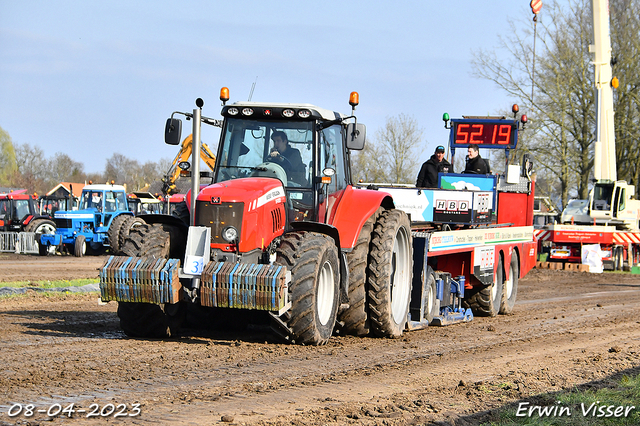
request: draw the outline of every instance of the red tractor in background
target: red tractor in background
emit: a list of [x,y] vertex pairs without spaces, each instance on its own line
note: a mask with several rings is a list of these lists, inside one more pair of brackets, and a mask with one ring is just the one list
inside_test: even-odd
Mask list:
[[[21,193],[4,193],[0,195],[0,232],[31,232],[35,233],[35,241],[39,243],[39,239],[42,234],[54,234],[56,230],[56,226],[53,220],[48,216],[39,214],[37,197],[33,195]],[[47,248],[39,245],[40,254],[46,254]]]

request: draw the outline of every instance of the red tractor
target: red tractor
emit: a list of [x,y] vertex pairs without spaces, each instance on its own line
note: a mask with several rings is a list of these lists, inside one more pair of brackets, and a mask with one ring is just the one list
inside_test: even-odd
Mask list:
[[[352,187],[349,150],[362,150],[365,140],[365,126],[356,122],[355,118],[307,104],[267,104],[246,102],[222,106],[223,121],[201,117],[199,109],[183,114],[194,121],[194,134],[199,131],[200,122],[222,127],[213,183],[200,190],[196,178],[192,190],[186,197],[186,208],[178,209],[176,216],[145,217],[146,224],[132,230],[122,249],[131,258],[111,258],[101,272],[102,299],[119,301],[118,314],[123,330],[130,336],[153,337],[174,335],[185,316],[186,305],[195,306],[199,319],[228,318],[238,312],[261,313],[285,336],[296,343],[316,345],[326,343],[338,325],[343,333],[362,335],[371,332],[379,336],[400,336],[407,322],[412,281],[412,237],[408,214],[395,209],[391,197],[385,192]],[[126,291],[110,286],[117,268],[140,281]],[[181,121],[172,117],[167,122],[166,143],[177,144],[180,140]],[[159,278],[157,286],[144,287],[142,276]],[[163,266],[147,260],[153,257],[170,260]],[[353,92],[350,101],[353,111],[358,103],[358,94]],[[170,259],[179,259],[183,267],[176,271]],[[193,176],[200,175],[194,166]]]
[[[6,194],[0,194],[0,232],[32,232],[36,234],[36,241],[39,242],[39,237],[43,234],[54,234],[56,230],[55,222],[48,216],[38,214],[38,202],[35,196],[27,194],[4,193]],[[42,254],[46,254],[46,247],[38,246]]]

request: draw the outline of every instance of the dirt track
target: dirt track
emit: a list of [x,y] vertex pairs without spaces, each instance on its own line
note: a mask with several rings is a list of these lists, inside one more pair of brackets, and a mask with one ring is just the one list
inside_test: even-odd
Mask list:
[[[226,422],[241,424],[436,424],[474,425],[492,418],[497,407],[543,392],[556,391],[578,385],[601,386],[600,381],[621,373],[640,374],[640,276],[627,274],[586,274],[573,272],[533,270],[520,284],[514,315],[475,319],[471,323],[412,332],[397,340],[370,338],[333,337],[325,347],[305,347],[282,344],[264,330],[256,329],[240,333],[206,333],[191,331],[177,341],[127,339],[119,329],[115,303],[100,305],[96,295],[48,297],[40,295],[0,300],[0,356],[4,367],[0,379],[0,424],[36,424],[47,418],[46,413],[11,417],[6,413],[15,404],[34,404],[37,411],[75,403],[75,408],[89,409],[94,402],[100,410],[111,404],[126,404],[124,413],[134,413],[132,404],[141,403],[138,417],[101,418],[122,424],[216,424]],[[104,258],[0,256],[0,281],[94,277]],[[75,413],[71,419],[57,415],[48,424],[86,424],[87,413]]]

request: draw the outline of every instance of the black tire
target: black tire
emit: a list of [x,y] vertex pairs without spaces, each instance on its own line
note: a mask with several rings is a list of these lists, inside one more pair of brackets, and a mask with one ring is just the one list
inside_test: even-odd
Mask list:
[[122,330],[130,337],[155,338],[161,338],[174,337],[178,336],[183,321],[186,315],[186,307],[184,303],[157,305],[153,304],[129,302],[119,302],[117,312]]
[[111,223],[107,232],[111,254],[115,256],[120,255],[121,253],[120,234],[123,223],[127,219],[127,215],[122,214],[112,219]]
[[494,276],[494,281],[491,285],[483,287],[482,289],[471,294],[466,300],[466,302],[476,316],[494,317],[499,313],[501,304],[504,275],[502,258],[498,254],[498,262]]
[[184,201],[177,203],[174,210],[171,214],[171,215],[180,219],[187,225],[191,224],[190,223],[190,214],[187,205],[185,201]]
[[[131,337],[140,337],[157,338],[174,337],[178,335],[182,324],[186,316],[186,307],[183,303],[158,305],[154,304],[127,302],[119,302],[117,311],[121,327],[126,334]],[[135,257],[146,257],[151,256],[159,258],[168,258],[170,247],[170,235],[158,224],[151,225],[147,224],[142,224],[131,229],[128,237],[123,246],[124,255]]]
[[43,256],[55,253],[55,247],[40,244],[40,237],[44,234],[55,234],[56,230],[56,225],[52,220],[46,219],[36,219],[31,222],[25,227],[25,232],[35,232],[35,241],[37,242],[38,246],[39,255]]
[[154,256],[158,258],[168,258],[170,249],[170,234],[164,231],[160,224],[142,224],[131,229],[128,236],[123,245],[122,250],[123,254],[127,256],[135,257]]
[[36,238],[39,242],[39,236],[43,234],[55,234],[56,230],[56,225],[52,220],[46,219],[35,219],[26,226],[25,229],[26,232],[33,232],[36,234]]
[[499,313],[502,314],[511,314],[516,302],[518,285],[520,264],[519,263],[519,258],[515,249],[512,253],[509,271],[509,279],[504,281],[501,301]]
[[412,283],[412,246],[410,224],[407,214],[400,210],[386,210],[381,213],[375,224],[372,236],[368,270],[368,299],[369,313],[372,332],[381,337],[401,337],[407,323]]
[[333,239],[323,234],[308,232],[293,232],[284,235],[280,245],[276,252],[276,263],[286,266],[292,275],[289,287],[289,295],[292,307],[285,315],[284,320],[292,332],[294,343],[306,345],[321,345],[326,343],[332,335],[336,320],[339,296],[339,268],[338,251]]
[[86,240],[84,235],[78,235],[75,240],[74,245],[74,256],[77,257],[83,257],[86,253],[86,249],[87,245]]
[[120,228],[119,239],[119,245],[121,251],[126,239],[129,235],[132,228],[139,226],[146,223],[143,219],[138,217],[132,216],[127,216],[123,222]]
[[338,320],[341,324],[341,333],[359,336],[364,336],[370,333],[370,323],[367,310],[367,299],[366,295],[367,291],[366,283],[367,279],[367,274],[368,257],[373,226],[382,209],[380,209],[366,221],[361,230],[354,248],[351,252],[346,255],[349,273],[349,307],[340,313]]
[[433,269],[428,265],[426,271],[427,278],[425,283],[423,300],[424,302],[424,318],[431,324],[434,318],[439,315],[439,302],[437,298],[437,294],[436,279]]

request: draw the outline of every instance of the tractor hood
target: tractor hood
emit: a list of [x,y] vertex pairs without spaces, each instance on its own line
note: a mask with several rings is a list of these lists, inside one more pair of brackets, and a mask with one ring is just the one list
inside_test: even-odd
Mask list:
[[271,178],[252,177],[232,180],[211,185],[202,190],[198,195],[196,205],[195,220],[197,225],[211,227],[211,247],[228,252],[246,253],[255,250],[262,250],[271,243],[273,239],[284,232],[286,220],[286,195],[285,190],[280,180]]
[[84,209],[86,210],[68,211],[58,211],[54,213],[54,219],[86,219],[93,220],[97,209]]

